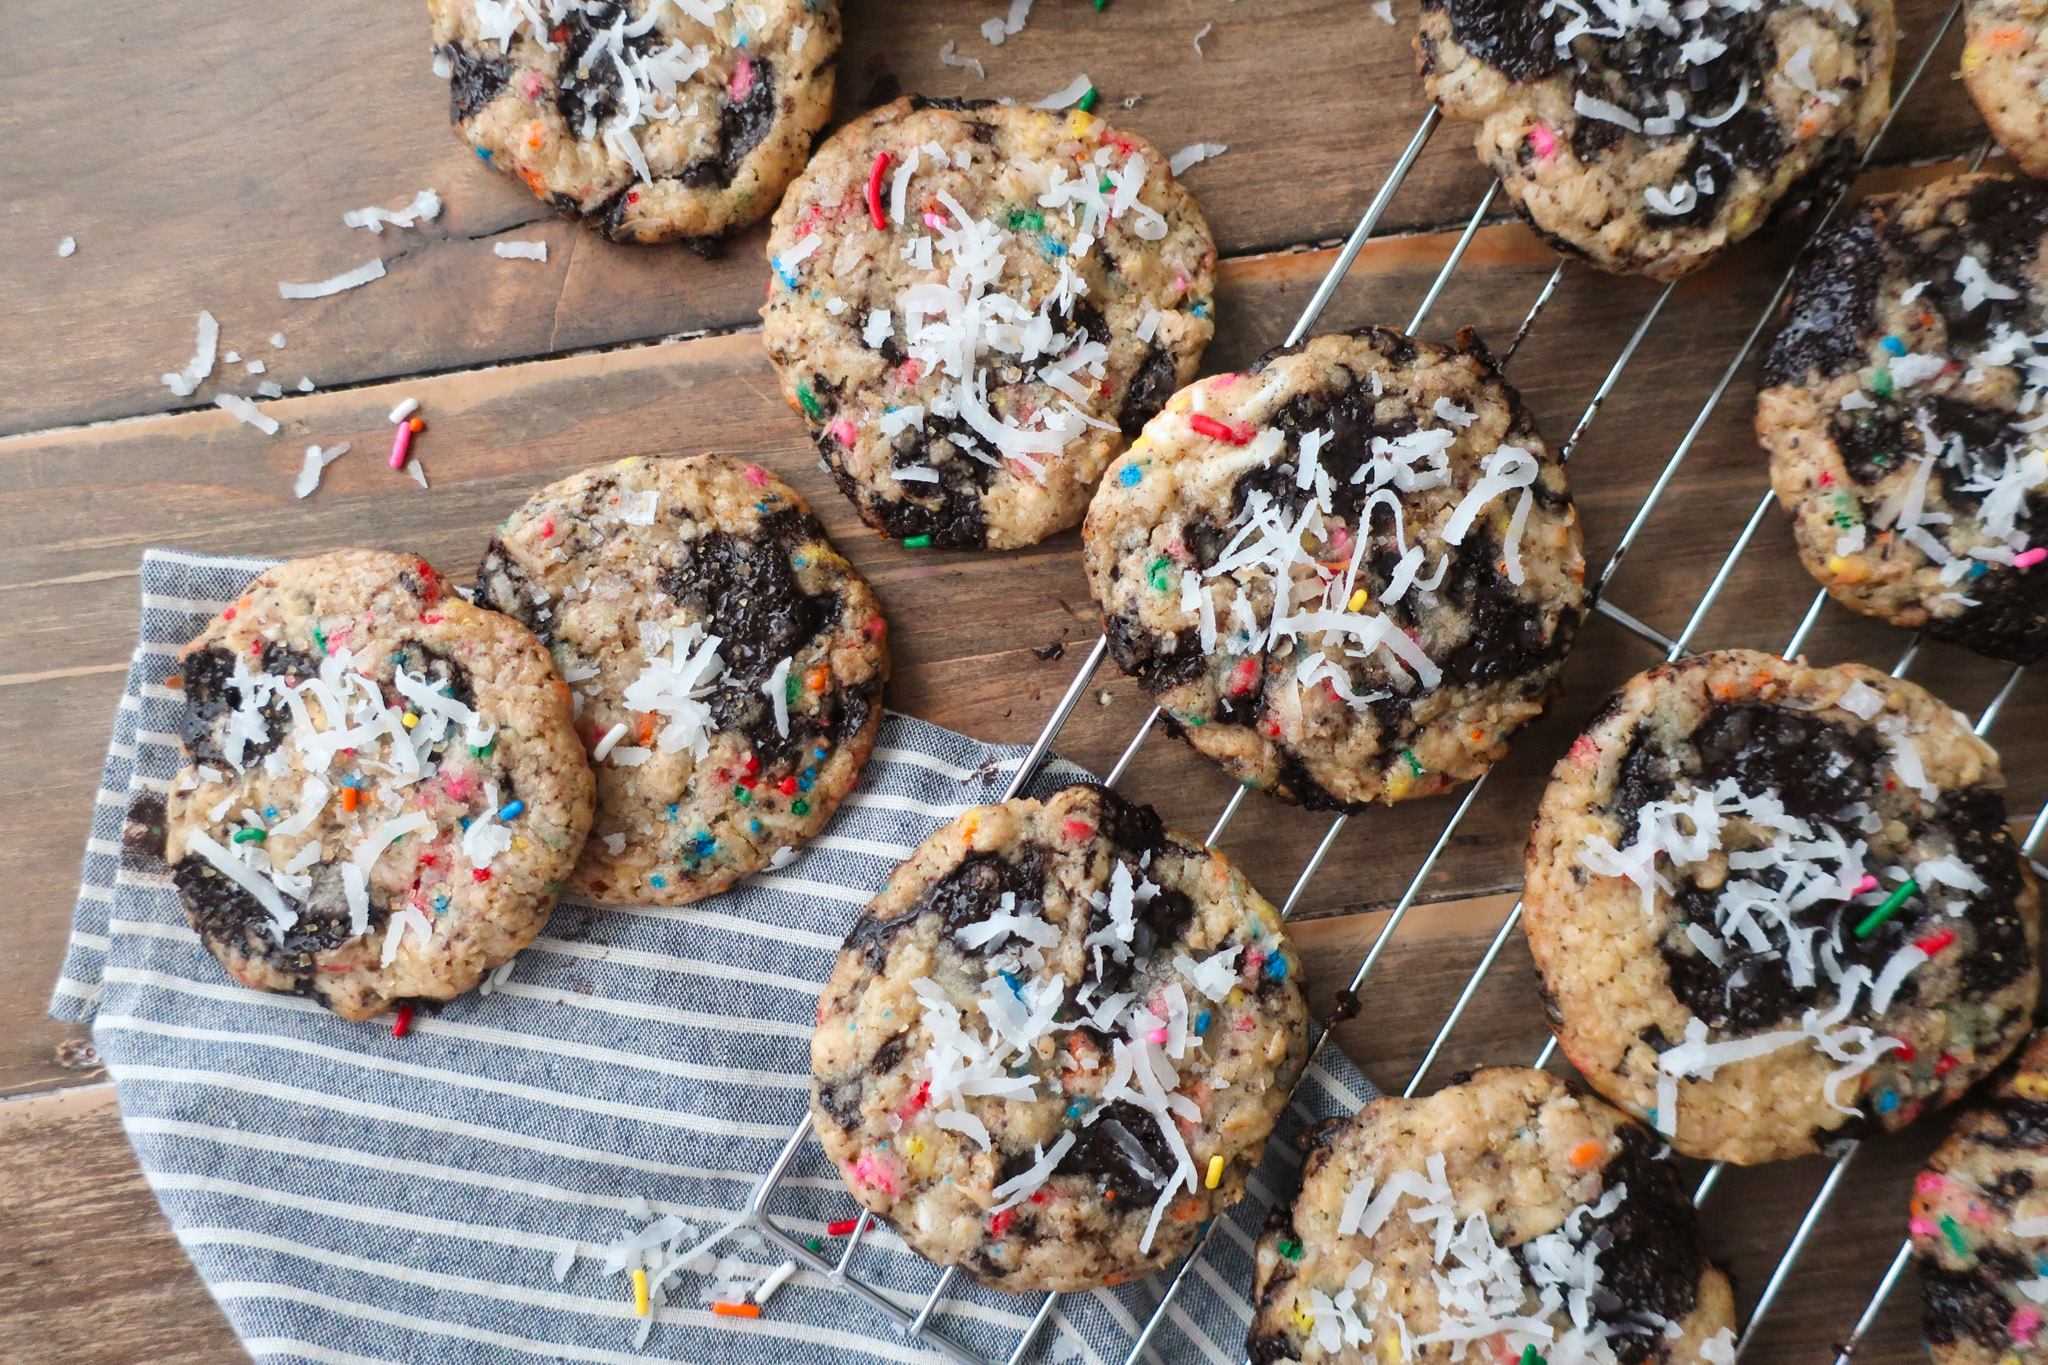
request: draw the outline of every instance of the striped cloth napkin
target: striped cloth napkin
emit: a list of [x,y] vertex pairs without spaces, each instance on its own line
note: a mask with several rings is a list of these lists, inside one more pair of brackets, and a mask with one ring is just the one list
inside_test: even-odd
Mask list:
[[[732,1235],[671,1279],[650,1323],[636,1314],[628,1272],[606,1248],[640,1233],[681,1249],[732,1220],[805,1111],[815,999],[849,923],[903,857],[946,819],[998,795],[1024,755],[891,713],[865,776],[826,832],[786,866],[691,907],[602,911],[563,902],[542,935],[492,985],[414,1020],[409,1035],[340,1021],[309,1000],[243,989],[197,944],[160,859],[122,845],[130,803],[160,799],[181,762],[175,738],[181,694],[164,686],[179,647],[268,563],[151,551],[142,563],[142,628],[102,774],[70,947],[50,1010],[59,1020],[86,1021],[117,1088],[125,1127],[171,1226],[253,1357],[341,1365],[381,1362],[938,1362],[947,1359],[808,1269],[787,1280],[756,1320],[713,1314],[713,1301],[739,1299],[784,1259],[754,1234]],[[1177,1296],[1150,1352],[1156,1359],[1234,1365],[1243,1359],[1253,1241],[1273,1200],[1292,1197],[1300,1162],[1288,1140],[1308,1120],[1351,1112],[1376,1092],[1334,1048],[1306,1080],[1249,1188]],[[1165,1275],[1139,1284],[1063,1297],[1030,1358],[1114,1365],[1158,1302]],[[1039,1302],[958,1283],[933,1324],[964,1349],[1000,1362],[1017,1344]],[[819,1237],[858,1211],[814,1141],[807,1141],[773,1205],[781,1225],[799,1238]],[[851,1271],[900,1304],[919,1303],[939,1273],[884,1228],[869,1233]],[[1034,781],[1040,792],[1086,775],[1056,759]]]

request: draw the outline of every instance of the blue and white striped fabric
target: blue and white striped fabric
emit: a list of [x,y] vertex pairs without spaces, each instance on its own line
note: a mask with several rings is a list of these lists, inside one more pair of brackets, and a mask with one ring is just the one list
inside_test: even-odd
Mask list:
[[[702,1299],[711,1278],[680,1274],[643,1347],[628,1283],[591,1257],[651,1216],[674,1214],[709,1231],[734,1215],[805,1109],[815,998],[848,924],[902,858],[945,819],[997,795],[1022,756],[896,714],[886,717],[873,762],[827,832],[786,867],[691,908],[595,911],[566,902],[493,993],[465,996],[395,1040],[388,1025],[349,1025],[302,998],[258,993],[235,984],[196,942],[160,860],[122,848],[123,817],[135,795],[163,792],[177,768],[175,652],[266,563],[151,552],[142,565],[142,630],[105,762],[69,951],[50,1011],[61,1020],[90,1020],[140,1161],[172,1227],[254,1357],[335,1365],[425,1361],[740,1362],[943,1361],[822,1278],[799,1273],[755,1320],[716,1316]],[[1175,1303],[1153,1351],[1161,1360],[1237,1365],[1249,1317],[1250,1247],[1273,1199],[1291,1197],[1299,1164],[1286,1138],[1311,1119],[1351,1112],[1375,1092],[1334,1048],[1311,1073],[1250,1188]],[[1038,1346],[1039,1359],[1117,1362],[1158,1299],[1154,1281],[1065,1298]],[[965,1286],[935,1324],[968,1349],[1000,1360],[1029,1321],[1037,1302]],[[813,1141],[778,1196],[783,1225],[801,1238],[856,1210]],[[937,1272],[883,1229],[855,1261],[855,1273],[906,1304],[923,1298]],[[760,1245],[726,1249],[757,1280],[780,1260]],[[1041,790],[1082,775],[1057,761],[1037,781]]]

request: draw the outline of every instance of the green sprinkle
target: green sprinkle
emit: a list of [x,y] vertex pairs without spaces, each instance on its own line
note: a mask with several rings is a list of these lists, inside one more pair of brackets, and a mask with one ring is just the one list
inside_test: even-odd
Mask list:
[[806,1247],[814,1253],[818,1253],[822,1252],[824,1244],[821,1238],[809,1238],[805,1243]]
[[1888,368],[1880,367],[1873,372],[1870,387],[1872,391],[1882,397],[1890,397],[1893,392],[1893,380]]
[[905,538],[903,543],[906,548],[918,549],[931,547],[932,537],[928,533]]
[[822,409],[817,399],[807,383],[800,383],[797,391],[800,403],[806,416],[814,421],[822,416]]
[[1094,0],[1094,8],[1099,11],[1104,10],[1109,0]]
[[1940,1226],[1959,1256],[1970,1257],[1971,1251],[1952,1215],[1944,1215],[1940,1220]]
[[1012,210],[1008,218],[1008,226],[1012,229],[1026,229],[1036,232],[1044,230],[1044,219],[1043,214],[1035,211]]
[[250,843],[263,843],[267,838],[267,832],[259,828],[243,828],[236,831],[232,838],[233,842],[237,844]]
[[1165,593],[1168,589],[1167,575],[1170,565],[1169,560],[1163,556],[1154,560],[1148,570],[1148,579],[1154,590]]
[[1291,1260],[1299,1259],[1302,1249],[1301,1244],[1291,1240],[1282,1240],[1277,1243],[1277,1249],[1284,1258]]
[[468,746],[470,752],[473,756],[482,757],[490,753],[495,744],[495,736],[481,745],[472,745]]
[[1078,103],[1077,107],[1084,113],[1091,111],[1098,97],[1098,93],[1092,86],[1084,95]]
[[1909,879],[1890,894],[1885,901],[1860,922],[1854,929],[1855,938],[1862,939],[1868,938],[1910,898],[1920,892],[1917,881]]
[[1519,1361],[1517,1365],[1545,1365],[1545,1358],[1539,1353],[1534,1345],[1530,1344],[1525,1346]]
[[319,649],[323,654],[328,653],[325,634],[317,624],[312,629],[313,636]]
[[1401,756],[1411,770],[1414,776],[1421,776],[1425,770],[1423,766],[1410,750],[1405,749],[1401,751]]
[[742,805],[751,805],[751,795],[744,787],[736,786],[733,789],[733,793]]
[[799,816],[807,816],[810,812],[810,806],[807,801],[800,799],[792,803],[791,808],[793,813]]
[[798,702],[799,688],[799,680],[794,670],[785,679],[785,701],[787,706],[793,706]]

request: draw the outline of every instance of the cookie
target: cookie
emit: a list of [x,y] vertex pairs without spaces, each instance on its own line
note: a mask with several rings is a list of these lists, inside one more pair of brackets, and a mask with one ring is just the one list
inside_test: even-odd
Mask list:
[[765,217],[798,171],[830,112],[841,29],[838,0],[622,0],[428,0],[437,70],[449,78],[450,121],[483,162],[522,179],[544,202],[619,242],[691,241],[701,245]]
[[2048,37],[2048,12],[2035,0],[1969,0],[1965,7],[1966,41],[1960,61],[1964,84],[1997,142],[2030,176],[2048,175],[2048,103],[2044,103],[2043,88],[2048,79],[2048,50],[2044,50],[2044,37]]
[[1887,115],[1896,36],[1891,0],[1769,0],[1677,6],[1599,7],[1570,0],[1540,7],[1527,0],[1425,0],[1415,43],[1426,92],[1448,117],[1478,122],[1474,145],[1518,209],[1553,246],[1610,271],[1671,281],[1693,271],[1764,224],[1780,204],[1815,195],[1845,181]]
[[2048,1035],[2036,1035],[2021,1055],[2014,1072],[2003,1077],[1984,1106],[1961,1114],[1953,1132],[1917,1179],[1911,1204],[1910,1232],[1924,1297],[1923,1332],[1935,1365],[2043,1364],[2048,1358],[2048,1216]]
[[1220,856],[1162,827],[1155,813],[1094,785],[1074,785],[1049,797],[975,808],[931,835],[898,870],[853,926],[821,997],[812,1048],[814,1129],[854,1195],[920,1253],[993,1289],[1073,1291],[1116,1284],[1171,1263],[1188,1250],[1205,1222],[1236,1202],[1306,1061],[1306,1021],[1297,958],[1274,909]]
[[1756,430],[1771,459],[1773,489],[1793,517],[1801,561],[1847,607],[2008,661],[2032,663],[2048,651],[2048,522],[2048,437],[2041,434],[2048,395],[2048,349],[2037,351],[2035,333],[2048,334],[2047,185],[2011,177],[1964,174],[1906,193],[1872,197],[1817,242],[1798,270],[1788,318],[1760,370]]
[[475,601],[520,620],[544,641],[575,694],[577,724],[597,778],[597,811],[591,837],[569,883],[571,893],[603,903],[681,905],[709,896],[784,857],[819,832],[860,776],[879,730],[888,664],[885,622],[869,585],[835,549],[801,497],[761,466],[707,454],[675,459],[632,458],[593,468],[540,490],[499,529],[478,571]]
[[882,534],[940,548],[1012,548],[1032,544],[1079,521],[1102,467],[1182,383],[1189,381],[1212,334],[1215,246],[1198,206],[1156,149],[1086,113],[907,97],[858,118],[828,138],[777,211],[768,248],[774,273],[763,314],[766,343],[790,405],[804,416],[823,459],[863,519]]
[[1250,373],[1215,376],[1181,393],[1107,473],[1084,527],[1085,564],[1114,658],[1163,706],[1172,729],[1242,782],[1312,808],[1349,810],[1442,791],[1482,773],[1505,752],[1509,734],[1539,712],[1582,615],[1584,565],[1580,533],[1563,472],[1516,393],[1469,330],[1451,348],[1368,327],[1270,356]]
[[1745,1164],[1815,1152],[1835,1141],[1895,1129],[1950,1102],[2004,1060],[2026,1034],[2038,984],[2036,889],[2010,836],[1997,757],[1959,715],[1919,687],[1856,664],[1819,669],[1754,651],[1724,651],[1661,666],[1635,677],[1612,698],[1555,768],[1526,851],[1525,926],[1561,1048],[1602,1095],[1656,1127],[1684,1154]]
[[1729,1280],[1704,1255],[1693,1205],[1656,1138],[1596,1097],[1572,1095],[1566,1083],[1542,1071],[1502,1067],[1480,1071],[1425,1099],[1375,1099],[1349,1121],[1333,1120],[1310,1130],[1302,1186],[1291,1210],[1278,1209],[1256,1247],[1249,1357],[1256,1365],[1427,1362],[1545,1360],[1551,1365],[1732,1365],[1734,1314]]
[[592,778],[572,724],[570,695],[541,644],[518,623],[463,602],[425,561],[406,555],[347,549],[270,568],[180,653],[181,739],[187,758],[166,801],[163,854],[194,931],[231,974],[251,988],[310,996],[348,1020],[366,1020],[405,1000],[452,1000],[518,953],[538,934],[581,849],[592,818]]

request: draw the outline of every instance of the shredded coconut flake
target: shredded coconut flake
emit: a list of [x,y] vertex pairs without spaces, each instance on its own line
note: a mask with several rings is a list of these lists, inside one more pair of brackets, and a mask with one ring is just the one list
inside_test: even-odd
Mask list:
[[199,383],[211,374],[216,360],[219,325],[210,312],[203,311],[198,315],[197,334],[194,354],[181,371],[160,376],[161,382],[179,397],[188,397],[195,391]]
[[947,66],[974,70],[978,78],[986,79],[985,68],[979,59],[961,57],[956,54],[956,44],[954,40],[948,39],[942,46],[939,53],[940,62]]
[[1086,73],[1078,76],[1067,86],[1046,96],[1033,104],[1033,108],[1048,110],[1062,110],[1077,104],[1094,86]]
[[280,429],[279,423],[261,412],[255,404],[237,395],[222,393],[215,396],[214,403],[243,423],[253,426],[267,435],[275,435]]
[[343,216],[344,225],[354,228],[367,228],[374,233],[381,234],[386,223],[401,228],[412,228],[419,222],[433,219],[439,216],[443,202],[432,188],[420,190],[410,203],[395,211],[372,206],[346,212]]
[[307,497],[319,487],[323,469],[350,449],[350,444],[345,442],[326,451],[317,445],[310,445],[305,453],[303,466],[294,484],[294,495],[301,499]]
[[278,285],[279,294],[283,299],[302,300],[322,298],[346,291],[384,277],[386,271],[382,259],[374,259],[361,266],[321,282],[304,284],[282,283]]
[[1183,148],[1169,159],[1169,170],[1177,177],[1196,164],[1219,156],[1227,151],[1227,144],[1199,142]]
[[493,246],[494,254],[501,258],[530,260],[545,263],[548,259],[548,243],[544,240],[497,241]]

